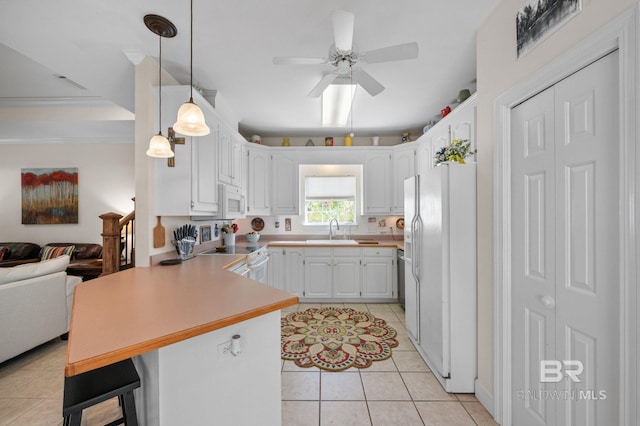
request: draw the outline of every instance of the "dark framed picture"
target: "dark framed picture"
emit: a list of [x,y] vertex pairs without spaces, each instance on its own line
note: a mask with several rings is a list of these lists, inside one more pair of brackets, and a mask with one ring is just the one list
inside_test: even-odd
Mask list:
[[516,15],[517,49],[517,57],[519,58],[529,52],[538,44],[548,37],[561,27],[574,16],[581,11],[582,5],[582,0],[529,0],[527,4],[518,11]]
[[204,225],[200,226],[200,243],[205,243],[203,242],[211,241],[211,226],[209,225]]

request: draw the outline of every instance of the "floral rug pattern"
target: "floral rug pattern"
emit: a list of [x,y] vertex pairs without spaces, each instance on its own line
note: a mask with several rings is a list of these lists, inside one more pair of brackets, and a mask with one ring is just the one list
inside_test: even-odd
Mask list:
[[333,371],[340,371],[351,367],[364,368],[371,366],[372,362],[388,359],[392,353],[391,348],[398,346],[397,333],[395,329],[387,325],[385,320],[380,319],[369,313],[361,312],[348,308],[311,308],[301,312],[290,313],[281,319],[281,359],[294,361],[299,367],[309,367],[316,366],[322,369]]

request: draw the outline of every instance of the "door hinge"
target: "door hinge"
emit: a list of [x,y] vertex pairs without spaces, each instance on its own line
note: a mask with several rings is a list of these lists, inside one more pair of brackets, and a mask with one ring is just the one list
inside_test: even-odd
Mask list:
[[303,263],[302,261],[303,265],[306,264],[306,260],[303,259]]
[[303,290],[303,296],[307,295],[306,294],[306,291]]
[[360,290],[359,295],[360,293],[360,298],[362,296],[362,292]]

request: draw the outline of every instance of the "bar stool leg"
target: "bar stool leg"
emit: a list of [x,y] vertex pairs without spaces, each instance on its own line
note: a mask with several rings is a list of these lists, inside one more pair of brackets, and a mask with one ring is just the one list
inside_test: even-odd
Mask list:
[[123,396],[123,402],[122,406],[123,416],[125,420],[125,426],[138,426],[136,409],[133,391],[129,389]]
[[81,426],[82,410],[76,412],[75,412],[74,412],[67,415],[64,419],[64,426]]

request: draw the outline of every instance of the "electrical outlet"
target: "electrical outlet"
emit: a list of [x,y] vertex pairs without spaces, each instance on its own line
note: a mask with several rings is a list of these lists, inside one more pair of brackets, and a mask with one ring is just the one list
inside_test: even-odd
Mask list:
[[223,357],[230,356],[232,355],[230,350],[231,346],[231,341],[225,341],[227,342],[220,343],[218,346],[218,359],[222,359]]

